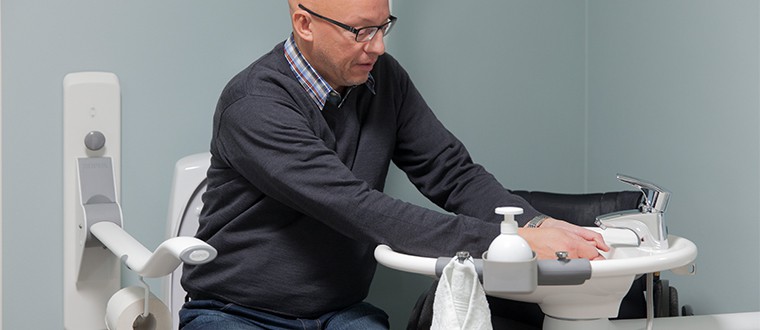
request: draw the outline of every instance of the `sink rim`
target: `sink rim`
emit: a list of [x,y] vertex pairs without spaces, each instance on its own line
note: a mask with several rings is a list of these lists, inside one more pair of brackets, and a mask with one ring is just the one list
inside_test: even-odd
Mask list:
[[695,244],[689,240],[675,235],[668,235],[669,248],[666,250],[650,250],[634,247],[612,247],[612,249],[635,249],[642,253],[646,253],[647,255],[616,259],[594,260],[590,261],[592,270],[592,274],[591,278],[598,277],[642,274],[668,270],[688,265],[693,262],[696,258],[698,250]]
[[[634,249],[644,255],[626,258],[597,260],[590,261],[591,269],[591,279],[599,277],[622,276],[635,275],[669,270],[689,265],[695,261],[698,251],[696,245],[688,239],[678,236],[668,235],[669,246],[668,250],[649,250],[644,248],[628,246],[612,246],[611,249]],[[436,277],[435,266],[438,258],[422,257],[396,252],[386,245],[377,245],[374,253],[377,261],[384,266],[397,270]],[[588,228],[604,235],[604,231],[595,227]]]

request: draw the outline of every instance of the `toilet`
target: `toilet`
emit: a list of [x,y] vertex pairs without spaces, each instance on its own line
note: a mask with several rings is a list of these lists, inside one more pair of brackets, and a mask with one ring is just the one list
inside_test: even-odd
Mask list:
[[[198,221],[203,204],[201,198],[206,189],[206,173],[210,163],[211,154],[207,152],[187,156],[177,161],[173,177],[167,223],[167,238],[179,236],[194,236],[198,228]],[[169,307],[173,321],[173,329],[178,329],[178,313],[184,302],[186,293],[180,284],[182,272],[181,265],[171,274],[163,278],[163,301]]]

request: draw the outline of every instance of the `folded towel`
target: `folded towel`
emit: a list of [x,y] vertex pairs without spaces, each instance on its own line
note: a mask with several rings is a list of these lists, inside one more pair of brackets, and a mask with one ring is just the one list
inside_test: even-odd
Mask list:
[[482,286],[479,281],[477,272],[471,258],[460,262],[457,258],[453,258],[444,268],[436,290],[433,311],[432,330],[492,330],[490,310]]

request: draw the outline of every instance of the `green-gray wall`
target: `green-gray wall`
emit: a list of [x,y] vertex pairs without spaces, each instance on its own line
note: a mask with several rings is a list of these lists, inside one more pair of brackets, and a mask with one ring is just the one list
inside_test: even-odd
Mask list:
[[[394,1],[393,12],[400,18],[387,47],[405,66],[440,119],[466,143],[474,157],[511,188],[565,192],[584,192],[627,189],[613,178],[617,171],[655,181],[674,192],[667,218],[671,233],[693,239],[700,249],[697,275],[689,278],[665,274],[679,290],[681,302],[692,305],[697,314],[760,310],[759,264],[760,203],[760,11],[757,0],[709,1],[498,0],[467,2],[447,0],[434,2]],[[289,28],[285,1],[108,1],[98,0],[44,1],[0,0],[2,43],[3,329],[56,329],[62,324],[62,148],[61,82],[65,73],[92,70],[111,71],[119,76],[122,89],[122,203],[127,230],[152,249],[163,239],[173,163],[182,156],[207,149],[211,115],[219,91],[232,75],[287,36]],[[431,280],[380,268],[369,299],[390,311],[394,329],[402,328],[413,302]],[[388,193],[430,207],[396,169],[389,176]]]
[[591,190],[615,189],[623,186],[611,180],[617,171],[649,179],[671,190],[672,196],[666,218],[670,233],[689,238],[698,245],[697,275],[692,277],[667,276],[678,289],[681,302],[691,304],[697,314],[760,310],[760,209],[760,2],[754,0],[709,1],[599,1],[589,6],[588,69],[589,74],[588,141],[588,185]]

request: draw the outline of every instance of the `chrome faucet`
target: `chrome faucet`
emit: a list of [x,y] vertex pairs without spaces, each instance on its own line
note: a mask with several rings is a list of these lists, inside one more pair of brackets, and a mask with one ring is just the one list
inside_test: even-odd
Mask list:
[[659,250],[668,248],[667,232],[667,228],[664,221],[664,215],[669,199],[670,193],[654,184],[638,179],[629,176],[618,174],[617,179],[623,182],[637,187],[644,195],[642,201],[637,209],[615,212],[598,216],[596,219],[595,224],[603,229],[610,228],[624,228],[633,231],[637,236],[640,246]]

